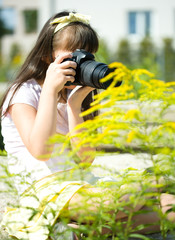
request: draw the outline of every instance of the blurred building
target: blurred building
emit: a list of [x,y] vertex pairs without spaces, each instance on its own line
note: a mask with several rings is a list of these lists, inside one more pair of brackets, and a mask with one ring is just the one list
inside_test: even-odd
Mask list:
[[[29,50],[34,42],[39,31],[48,18],[55,13],[66,9],[70,10],[74,10],[91,16],[91,24],[97,31],[100,37],[106,40],[111,48],[115,47],[120,40],[124,38],[129,38],[133,43],[137,43],[139,41],[145,36],[151,36],[156,44],[161,45],[163,38],[168,37],[175,39],[175,0],[149,0],[145,1],[135,0],[121,0],[123,1],[115,0],[90,0],[86,1],[78,0],[32,0],[28,1],[24,0],[4,0],[3,3],[2,8],[11,8],[15,12],[14,25],[14,34],[3,37],[2,46],[3,44],[3,53],[7,55],[9,52],[10,47],[12,43],[16,43],[20,44],[24,52]],[[36,24],[33,25],[33,28],[30,28],[29,23],[33,19],[36,18]]]
[[[38,12],[40,7],[39,5],[39,1],[37,0],[32,0],[28,1],[24,0],[3,0],[1,8],[2,13],[1,14],[2,18],[4,18],[4,21],[7,26],[11,28],[12,32],[12,33],[4,36],[2,40],[2,54],[6,56],[8,56],[10,51],[13,44],[16,44],[20,46],[22,52],[26,53],[27,52],[31,49],[31,47],[34,43],[35,42],[38,31]],[[29,23],[32,23],[32,26],[29,26]]]

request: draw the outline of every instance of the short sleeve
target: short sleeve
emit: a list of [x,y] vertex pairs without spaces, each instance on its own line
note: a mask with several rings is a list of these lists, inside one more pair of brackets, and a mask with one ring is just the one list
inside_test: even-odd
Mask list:
[[34,81],[30,81],[25,83],[15,92],[15,93],[12,99],[11,98],[13,93],[13,89],[11,89],[8,95],[4,104],[3,109],[4,110],[8,107],[9,103],[12,105],[18,103],[22,103],[27,104],[34,107],[36,109],[38,109],[38,105],[41,91],[41,86],[40,88],[39,84]]

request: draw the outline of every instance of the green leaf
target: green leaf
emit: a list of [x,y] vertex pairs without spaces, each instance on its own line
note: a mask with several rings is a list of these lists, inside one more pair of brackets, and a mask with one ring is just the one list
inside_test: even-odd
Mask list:
[[139,234],[130,234],[130,237],[141,239],[145,240],[149,240],[151,239],[143,235]]

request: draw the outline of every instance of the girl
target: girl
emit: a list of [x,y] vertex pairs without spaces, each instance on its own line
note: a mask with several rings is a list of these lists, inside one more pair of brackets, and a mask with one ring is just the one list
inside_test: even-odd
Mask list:
[[[79,116],[82,109],[87,109],[92,101],[92,87],[77,87],[72,91],[75,86],[65,87],[66,82],[74,82],[76,63],[72,61],[67,61],[63,62],[64,59],[71,58],[71,53],[78,48],[84,49],[94,54],[98,48],[98,39],[95,32],[88,23],[88,18],[79,14],[75,14],[66,12],[62,12],[52,17],[44,26],[34,47],[22,67],[15,81],[5,95],[2,104],[2,134],[4,138],[5,148],[9,156],[9,169],[11,173],[20,174],[20,178],[23,177],[23,182],[25,181],[26,185],[22,185],[17,182],[16,187],[21,194],[26,188],[28,183],[32,182],[59,170],[65,169],[65,163],[66,159],[55,158],[51,158],[51,154],[54,146],[49,146],[47,142],[49,138],[56,133],[65,134],[72,131],[75,126],[84,120]],[[81,149],[77,154],[82,161],[93,161],[90,157],[83,157],[83,151],[94,150],[86,147]],[[71,144],[75,144],[76,139],[73,139]],[[30,172],[30,179],[25,174]]]
[[[10,172],[15,173],[16,178],[15,181],[17,189],[21,194],[27,187],[27,186],[37,180],[32,186],[23,193],[20,199],[19,207],[15,209],[8,209],[4,217],[3,222],[10,234],[20,239],[38,239],[43,240],[47,239],[49,232],[47,226],[53,226],[62,209],[69,203],[69,211],[83,202],[83,196],[76,192],[81,188],[86,189],[87,182],[79,181],[70,181],[62,182],[58,180],[58,176],[61,162],[65,170],[65,164],[63,159],[52,158],[52,154],[54,147],[47,144],[48,138],[57,133],[65,134],[73,131],[74,127],[84,121],[79,115],[82,109],[87,109],[92,99],[92,93],[93,89],[90,87],[65,87],[66,82],[74,82],[76,71],[76,63],[72,61],[62,61],[67,58],[71,58],[71,53],[77,49],[84,49],[89,52],[94,53],[98,50],[98,40],[97,35],[90,25],[87,16],[75,13],[61,12],[49,19],[43,28],[35,45],[22,67],[15,81],[5,95],[2,104],[2,133],[4,138],[5,148],[9,156],[8,163]],[[141,222],[146,223],[154,222],[158,220],[156,213],[145,215],[140,215],[135,217],[136,225]],[[94,160],[89,156],[84,156],[83,152],[94,151],[93,148],[87,146],[81,148],[77,154],[81,161],[86,161],[91,162]],[[122,212],[118,212],[115,220],[122,219],[125,221],[126,215]],[[169,201],[165,196],[162,200],[162,207],[166,206]],[[89,211],[96,211],[96,206],[92,205],[90,200],[89,205]],[[77,138],[72,138],[72,148],[76,144]],[[37,209],[35,217],[30,217],[33,215],[32,208]],[[91,188],[87,191],[98,192],[98,189]],[[20,184],[21,176],[26,185]],[[77,214],[71,218],[75,220],[79,213],[77,209]],[[143,207],[142,204],[134,209],[137,210]],[[54,209],[54,214],[48,209]],[[126,195],[123,200],[128,200]],[[158,228],[158,226],[154,226],[154,230]]]

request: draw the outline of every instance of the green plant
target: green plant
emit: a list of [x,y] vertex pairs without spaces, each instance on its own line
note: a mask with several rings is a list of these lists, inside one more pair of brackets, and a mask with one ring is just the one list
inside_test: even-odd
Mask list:
[[132,62],[132,55],[130,43],[128,39],[123,39],[119,42],[117,52],[116,51],[116,56],[115,58],[122,63],[128,66],[130,66]]
[[173,46],[173,39],[169,38],[164,38],[163,41],[163,52],[164,68],[164,73],[165,81],[174,81],[175,79],[174,60],[175,62],[175,52]]
[[105,40],[100,40],[99,44],[99,48],[97,53],[95,54],[97,61],[102,62],[108,64],[110,63],[111,59],[110,55],[110,51],[107,44]]
[[[138,51],[139,58],[139,62],[147,64],[146,63],[146,59],[148,59],[148,57],[151,61],[155,61],[156,57],[156,49],[154,44],[151,38],[150,37],[146,37],[142,39],[139,45],[139,53]],[[145,67],[147,67],[146,65]]]
[[[102,229],[105,227],[111,230],[110,234],[104,235],[104,239],[112,234],[113,239],[127,239],[132,236],[136,236],[141,239],[146,239],[146,236],[134,235],[135,230],[143,229],[145,226],[141,225],[133,229],[132,220],[135,214],[141,214],[142,210],[135,213],[131,210],[142,201],[150,208],[158,214],[160,218],[161,232],[164,240],[168,230],[173,231],[174,224],[166,219],[166,215],[161,212],[161,204],[160,197],[162,191],[174,194],[174,184],[171,179],[174,179],[174,166],[175,151],[174,147],[175,137],[174,133],[175,127],[175,122],[166,118],[167,111],[175,102],[175,82],[167,83],[153,78],[153,74],[143,69],[139,69],[131,71],[123,65],[119,63],[113,63],[109,67],[116,68],[115,72],[101,81],[106,81],[109,77],[114,76],[114,83],[106,90],[97,95],[90,109],[83,113],[82,116],[90,113],[96,110],[100,110],[100,115],[93,120],[89,120],[76,127],[76,131],[82,128],[87,130],[75,135],[79,140],[77,147],[69,153],[69,157],[73,157],[78,149],[83,145],[90,145],[97,148],[101,147],[110,146],[115,149],[116,159],[119,150],[129,152],[133,154],[146,153],[148,158],[152,163],[152,167],[148,170],[140,172],[135,169],[127,169],[122,175],[114,171],[109,174],[113,176],[118,180],[114,183],[109,183],[102,182],[98,187],[105,189],[100,196],[97,194],[95,200],[100,199],[99,210],[91,214],[87,213],[87,217],[94,223],[81,226],[77,231],[83,232],[88,236],[87,239],[102,239]],[[116,215],[119,209],[126,212],[128,216],[126,224],[127,227],[123,229],[121,221],[116,223]],[[68,135],[63,141],[61,152],[66,148],[70,140],[73,136]],[[126,194],[130,194],[129,202],[120,202],[119,199]],[[86,218],[86,212],[83,212],[83,219],[81,215],[79,221],[80,227],[83,222],[89,222]],[[122,87],[117,88],[114,87],[116,81],[123,79]],[[55,136],[51,141],[56,142],[61,140],[59,136]],[[110,206],[104,205],[102,199],[110,201]],[[82,209],[88,209],[87,202],[87,198]],[[125,108],[130,104],[134,105],[132,109]],[[126,211],[126,205],[130,207],[130,211]],[[82,207],[78,205],[78,209],[75,209],[75,212]],[[172,206],[170,211],[174,211]],[[90,200],[94,197],[89,196]],[[96,154],[105,154],[104,152],[100,153]],[[95,230],[96,236],[93,236]]]
[[23,57],[22,57],[20,45],[16,43],[13,43],[11,47],[8,59],[1,61],[0,66],[1,64],[0,73],[0,82],[8,82],[13,80],[11,79],[15,79],[16,73],[17,72],[19,67],[21,66],[22,60]]
[[153,43],[153,39],[147,36],[146,36],[136,45],[131,45],[131,41],[127,39],[122,39],[118,44],[117,49],[111,58],[113,63],[113,61],[117,61],[122,63],[128,67],[132,69],[138,68],[142,68],[146,69],[155,74],[156,78],[161,79],[168,82],[169,81],[174,81],[175,76],[174,69],[174,62],[175,56],[173,44],[173,39],[169,38],[164,38],[163,41],[163,45],[162,47],[158,47],[154,41]]
[[21,59],[22,55],[21,52],[21,48],[19,44],[15,43],[13,43],[10,50],[9,59],[12,65],[17,65],[21,64]]
[[[114,81],[108,89],[95,96],[95,100],[90,109],[80,114],[84,116],[94,111],[99,110],[100,114],[92,120],[88,120],[76,127],[76,130],[83,129],[86,131],[78,131],[74,136],[69,134],[67,136],[57,135],[50,139],[50,143],[61,143],[61,145],[57,150],[57,155],[65,155],[65,149],[70,146],[70,139],[75,136],[78,142],[75,148],[68,152],[67,158],[75,158],[76,151],[82,146],[89,145],[101,150],[94,153],[85,153],[105,156],[108,162],[108,156],[105,152],[105,148],[111,146],[116,157],[120,151],[125,151],[137,156],[145,154],[148,160],[152,163],[152,167],[141,171],[137,169],[131,168],[126,169],[122,172],[119,172],[114,169],[109,170],[109,175],[113,177],[116,181],[97,181],[94,187],[100,191],[93,192],[88,189],[78,192],[82,197],[82,201],[76,203],[76,206],[71,210],[67,212],[65,207],[58,219],[66,226],[70,222],[73,216],[77,216],[76,220],[78,228],[67,227],[65,231],[73,231],[79,236],[83,234],[85,238],[90,240],[105,239],[109,237],[116,240],[126,240],[131,237],[135,237],[139,239],[149,239],[144,235],[136,232],[148,226],[143,224],[133,225],[134,216],[145,213],[143,209],[135,211],[136,206],[141,203],[145,205],[149,210],[157,213],[160,219],[159,223],[162,236],[164,240],[166,239],[167,232],[170,231],[174,234],[174,223],[166,219],[168,213],[162,213],[161,208],[161,193],[164,192],[174,194],[175,161],[175,150],[174,146],[175,138],[175,124],[174,119],[170,119],[166,116],[175,103],[175,82],[168,83],[155,79],[153,75],[148,71],[144,69],[136,69],[131,71],[121,63],[112,63],[109,67],[117,69],[101,81],[105,81],[109,78],[113,77]],[[72,170],[68,172],[57,174],[55,180],[59,182],[74,180],[88,180],[88,174],[97,166],[91,166],[87,163],[75,164]],[[116,217],[119,211],[123,211],[128,217],[123,221],[116,221]],[[51,216],[55,216],[57,213],[49,202],[45,201],[39,205],[51,207],[50,212]],[[54,236],[54,228],[46,224],[50,238]],[[41,209],[33,208],[33,213],[31,219],[40,212]],[[119,80],[123,80],[123,84],[119,87],[115,88],[115,83]],[[128,195],[127,201],[121,201],[122,197]],[[173,204],[168,212],[175,212]],[[52,199],[54,203],[59,195],[57,194]],[[94,205],[97,210],[92,210]],[[109,230],[104,233],[104,229]]]
[[156,75],[156,77],[162,78],[162,74],[160,65],[158,61],[158,56],[160,59],[160,55],[157,54],[159,53],[153,41],[150,37],[144,37],[140,42],[137,51],[137,60],[136,62],[137,68],[143,68],[148,70],[152,72]]

